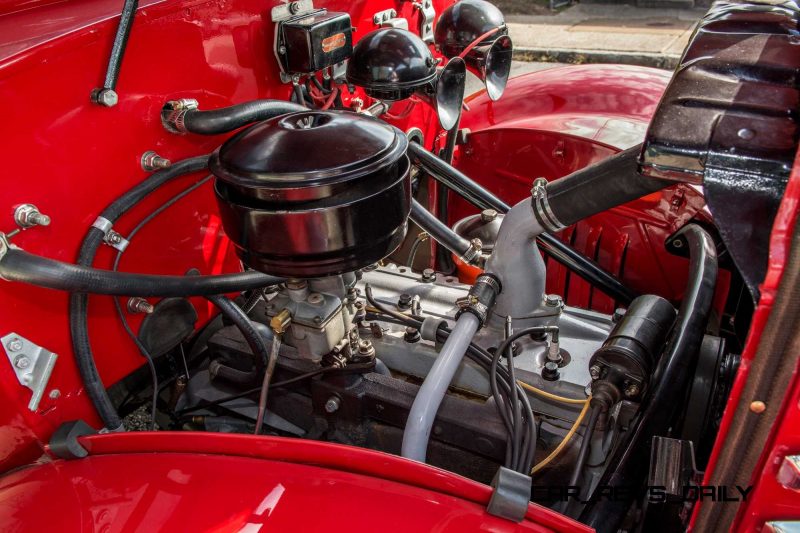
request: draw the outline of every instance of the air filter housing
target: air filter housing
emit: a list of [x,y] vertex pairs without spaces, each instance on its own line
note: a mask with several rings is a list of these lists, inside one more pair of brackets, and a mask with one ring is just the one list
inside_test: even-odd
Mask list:
[[224,228],[242,261],[249,267],[272,275],[296,278],[314,278],[357,270],[386,257],[400,245],[406,233],[411,193],[406,138],[400,131],[371,117],[345,112],[311,110],[277,117],[248,128],[225,142],[211,157],[210,167],[216,178],[215,189]]

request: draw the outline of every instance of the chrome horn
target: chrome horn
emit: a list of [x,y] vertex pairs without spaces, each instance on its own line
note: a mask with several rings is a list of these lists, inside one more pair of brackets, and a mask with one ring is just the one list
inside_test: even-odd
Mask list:
[[443,11],[435,28],[435,41],[438,48],[445,56],[450,58],[458,56],[463,58],[469,71],[476,75],[484,84],[490,99],[496,102],[502,95],[510,75],[513,47],[511,39],[507,34],[507,28],[502,13],[493,5],[483,0],[462,0]]
[[364,88],[367,95],[380,100],[391,102],[405,99],[415,95],[434,107],[443,129],[450,129],[456,124],[462,104],[466,79],[466,63],[459,58],[451,59],[445,67],[437,68],[437,62],[426,44],[416,35],[406,30],[395,28],[383,28],[365,35],[355,46],[347,67],[347,82]]

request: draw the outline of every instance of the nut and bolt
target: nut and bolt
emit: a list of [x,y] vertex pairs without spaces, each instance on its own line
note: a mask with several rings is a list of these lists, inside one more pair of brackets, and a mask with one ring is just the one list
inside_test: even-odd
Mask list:
[[545,296],[545,305],[549,307],[561,307],[562,301],[561,296],[549,294]]
[[118,102],[118,95],[114,90],[106,88],[96,89],[92,92],[91,97],[92,101],[97,104],[106,107],[114,107]]
[[412,302],[412,295],[405,293],[400,295],[397,305],[398,309],[403,310],[407,310],[411,308]]
[[551,361],[546,363],[542,371],[542,378],[548,381],[554,381],[559,379],[559,373],[558,368],[559,368],[557,363]]
[[640,390],[638,385],[634,383],[633,383],[626,385],[624,392],[626,397],[632,398],[638,395]]
[[327,413],[331,414],[335,413],[339,409],[341,405],[341,401],[339,397],[335,396],[331,396],[325,403],[324,408]]
[[14,360],[14,366],[19,369],[26,369],[30,366],[31,362],[30,358],[25,355],[18,355]]
[[436,280],[436,274],[434,270],[430,268],[423,269],[421,281],[428,283],[433,282]]
[[116,245],[122,243],[122,236],[117,232],[113,230],[109,230],[106,237],[107,242],[111,245]]
[[15,209],[14,215],[14,219],[17,225],[22,228],[30,228],[36,226],[49,226],[51,222],[50,217],[41,213],[35,205],[31,204],[22,204]]
[[365,339],[363,339],[358,342],[358,351],[359,355],[364,356],[372,356],[376,353],[374,347],[370,341]]
[[600,379],[601,373],[601,368],[597,365],[592,365],[589,369],[590,375],[593,381],[594,380]]
[[491,209],[485,209],[480,213],[481,219],[484,223],[488,223],[493,221],[497,218],[498,214],[497,210]]
[[146,151],[141,158],[141,165],[142,169],[149,172],[169,168],[171,165],[171,161],[158,155],[155,151]]
[[372,322],[370,325],[370,330],[374,338],[382,338],[383,336],[383,330],[380,325],[376,322]]
[[151,314],[154,310],[154,306],[147,301],[143,298],[139,297],[130,297],[127,303],[127,308],[130,313],[137,314],[141,313],[146,314]]
[[404,340],[409,343],[414,343],[418,342],[421,338],[420,332],[416,328],[412,327],[406,327],[404,335]]
[[17,338],[12,338],[7,345],[7,349],[12,352],[20,351],[23,347],[23,343],[21,339]]

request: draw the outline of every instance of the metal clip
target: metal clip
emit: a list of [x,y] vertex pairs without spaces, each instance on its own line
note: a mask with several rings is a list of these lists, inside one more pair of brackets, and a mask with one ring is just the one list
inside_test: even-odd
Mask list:
[[432,0],[422,0],[420,1],[414,1],[413,6],[420,12],[419,23],[419,32],[422,40],[427,43],[434,43],[434,38],[433,25],[436,13]]
[[28,408],[32,411],[37,410],[58,356],[15,333],[11,332],[0,339],[9,360],[20,384],[28,388],[33,392]]
[[104,233],[104,237],[103,239],[106,244],[123,253],[130,243],[119,233],[112,229],[112,222],[103,217],[99,216],[92,225],[94,227],[98,229]]
[[549,232],[556,232],[567,227],[561,223],[553,212],[549,204],[547,190],[546,186],[548,182],[545,178],[537,178],[534,182],[531,190],[532,200],[532,205],[536,218],[545,230]]

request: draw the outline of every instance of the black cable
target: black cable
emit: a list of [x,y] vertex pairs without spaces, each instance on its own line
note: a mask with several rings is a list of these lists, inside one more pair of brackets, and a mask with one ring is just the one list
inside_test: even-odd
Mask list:
[[[87,394],[106,428],[115,431],[123,428],[118,414],[106,391],[98,372],[91,347],[88,330],[88,294],[72,292],[69,301],[69,322],[74,356]],[[126,192],[110,204],[102,211],[101,216],[113,224],[126,212],[144,198],[162,185],[179,177],[206,169],[209,156],[200,156],[177,162],[167,169],[155,173]],[[92,264],[99,248],[103,242],[104,232],[95,227],[91,227],[83,239],[77,260],[77,265],[88,266]]]
[[[116,310],[124,328],[129,336],[140,351],[141,355],[145,358],[150,369],[153,385],[153,394],[151,412],[151,430],[156,431],[156,409],[158,394],[158,376],[152,356],[133,331],[117,297],[113,298]],[[128,235],[127,240],[130,242],[137,233],[147,224],[158,215],[201,186],[210,180],[212,176],[207,176],[174,196],[138,223]],[[112,266],[112,271],[117,271],[122,255],[122,251],[118,251]]]
[[588,420],[579,451],[578,456],[574,464],[572,473],[568,485],[569,487],[576,486],[580,478],[583,468],[587,462],[591,445],[591,440],[600,416],[604,410],[601,405],[597,404],[591,406]]

